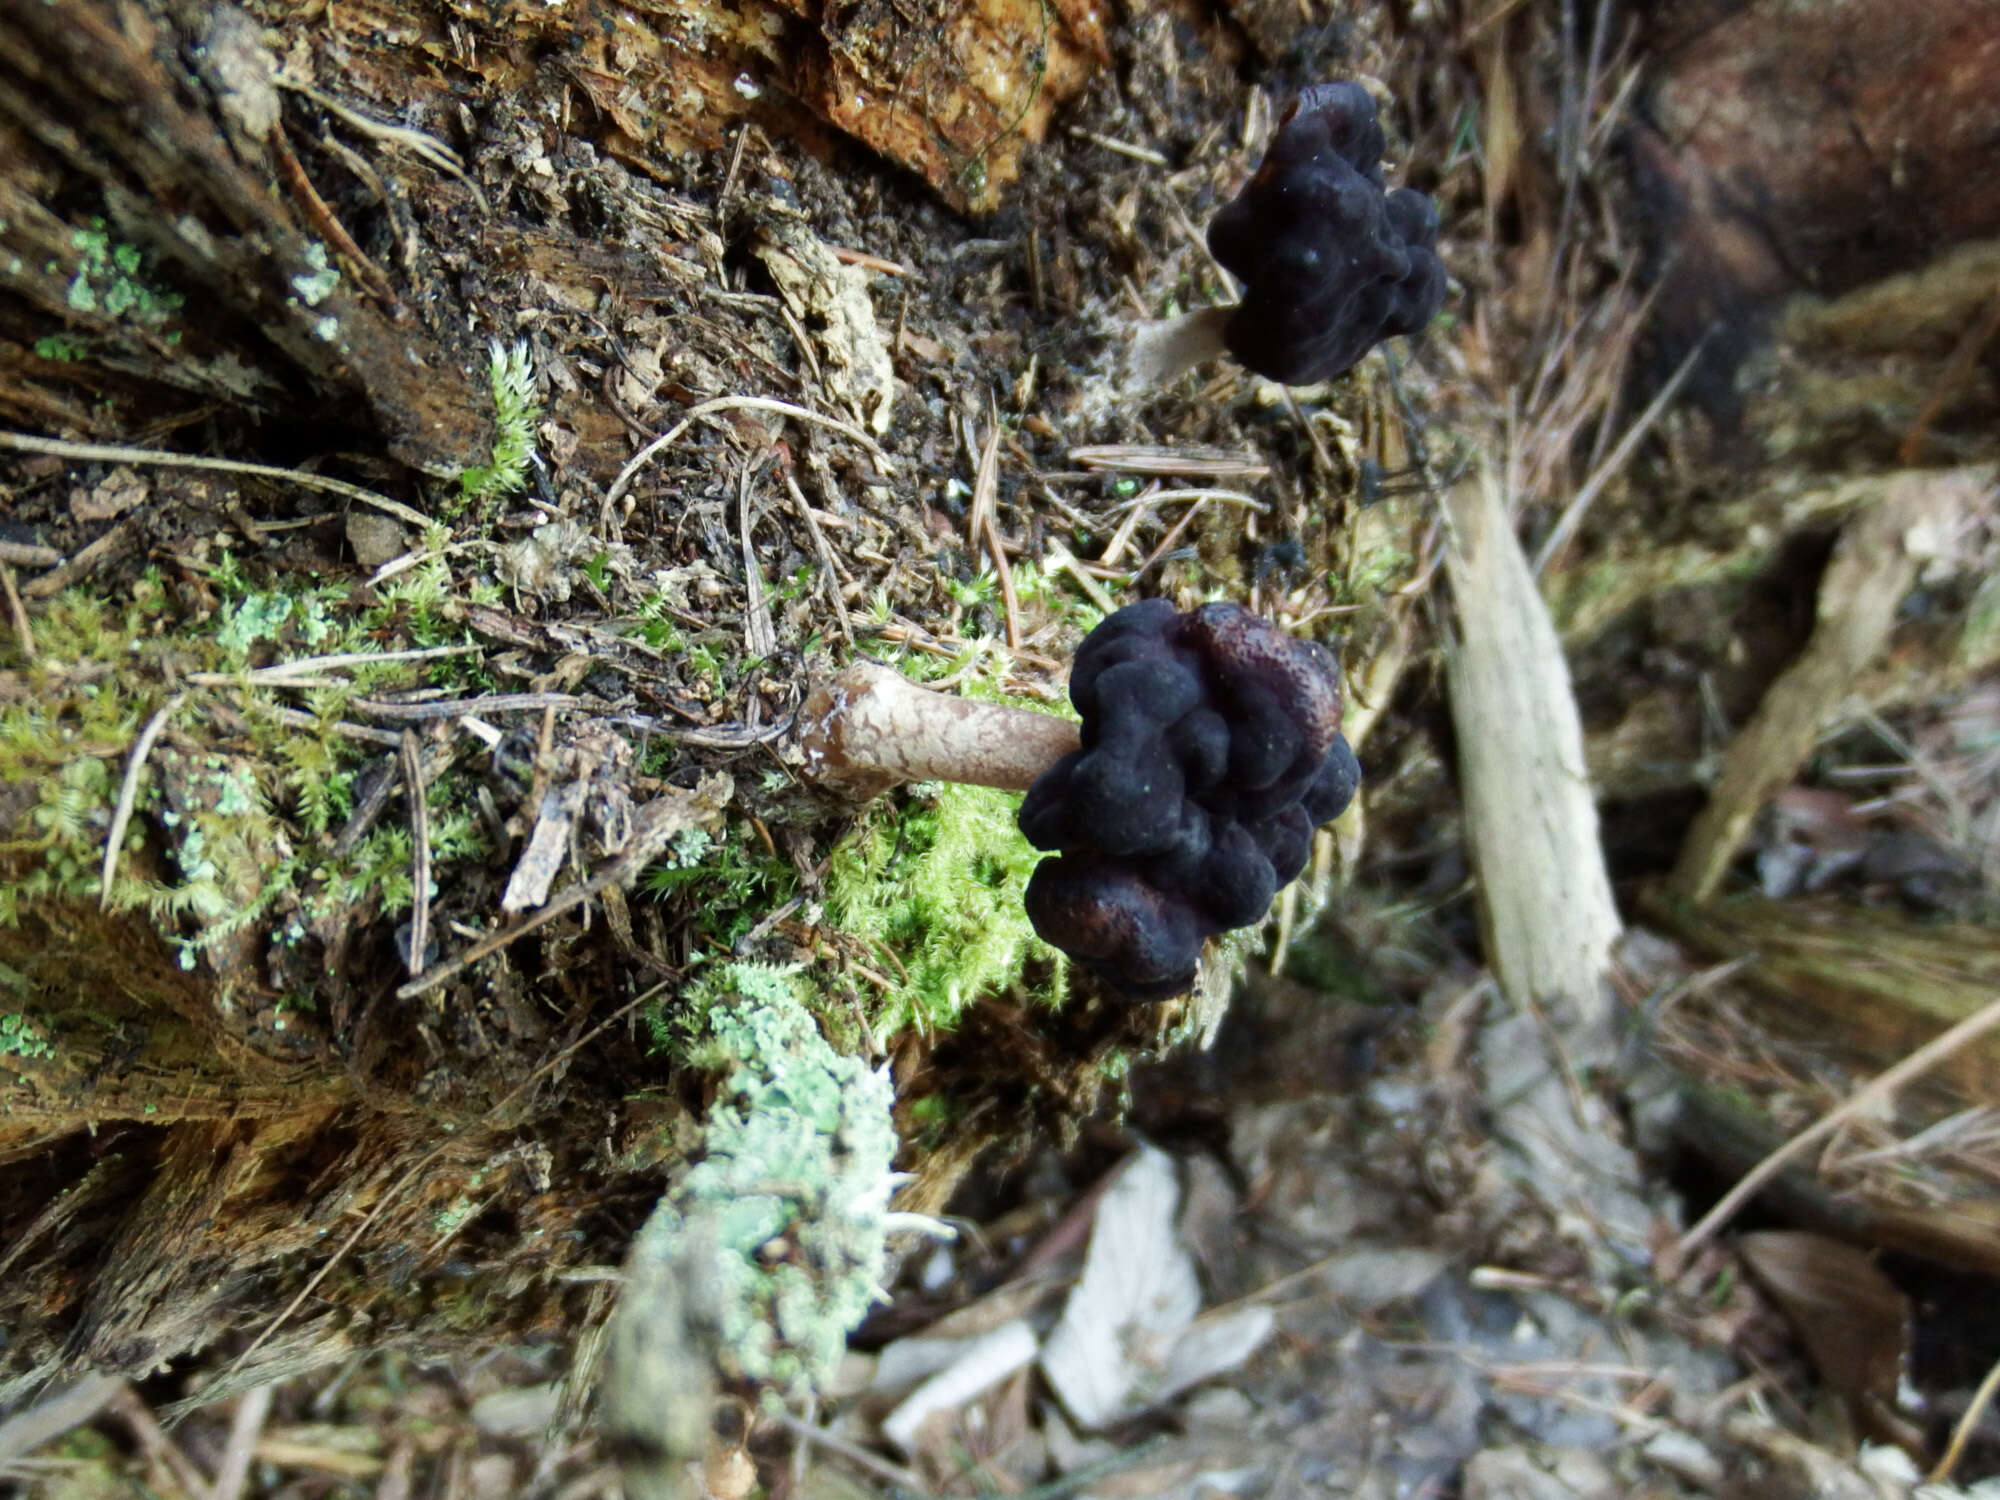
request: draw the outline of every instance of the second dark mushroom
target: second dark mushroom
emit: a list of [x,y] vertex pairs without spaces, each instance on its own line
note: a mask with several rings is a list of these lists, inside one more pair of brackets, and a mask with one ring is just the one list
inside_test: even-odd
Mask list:
[[1229,349],[1246,367],[1283,384],[1304,384],[1332,379],[1353,367],[1370,349],[1390,336],[1416,334],[1437,314],[1446,290],[1445,270],[1435,250],[1439,216],[1429,197],[1408,187],[1385,192],[1381,163],[1385,142],[1373,99],[1359,83],[1343,81],[1308,87],[1288,108],[1261,164],[1241,193],[1218,212],[1208,227],[1208,243],[1217,260],[1244,283],[1243,300],[1230,316],[1223,335]]

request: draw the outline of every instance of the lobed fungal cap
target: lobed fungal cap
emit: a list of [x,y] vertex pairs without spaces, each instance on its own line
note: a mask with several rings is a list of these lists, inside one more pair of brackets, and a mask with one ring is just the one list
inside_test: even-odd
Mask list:
[[1447,278],[1435,250],[1439,218],[1428,196],[1406,187],[1385,193],[1380,162],[1385,143],[1373,99],[1359,83],[1344,81],[1308,87],[1289,107],[1261,165],[1239,195],[1218,212],[1208,228],[1208,243],[1217,260],[1244,283],[1243,300],[1224,330],[1232,354],[1254,371],[1286,384],[1330,380],[1350,369],[1372,348],[1389,336],[1414,334],[1426,326],[1442,304]]
[[1030,877],[1025,904],[1038,933],[1133,998],[1165,998],[1191,985],[1202,944],[1211,935],[1262,920],[1276,891],[1299,875],[1309,855],[1313,828],[1344,810],[1359,783],[1359,767],[1339,731],[1342,708],[1335,660],[1322,646],[1294,638],[1232,603],[1209,604],[1183,615],[1162,599],[1120,609],[1087,636],[1072,668],[1071,697],[1083,718],[1082,747],[1058,761],[1034,783],[1020,809],[1020,828],[1035,847],[1056,852]]

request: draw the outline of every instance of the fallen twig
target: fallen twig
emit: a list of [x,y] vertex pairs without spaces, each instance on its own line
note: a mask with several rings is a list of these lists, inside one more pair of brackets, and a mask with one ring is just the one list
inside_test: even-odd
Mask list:
[[891,460],[871,436],[851,423],[784,401],[765,397],[733,396],[713,399],[690,408],[681,420],[634,455],[620,472],[605,495],[603,507],[607,511],[621,500],[638,472],[658,454],[673,443],[698,421],[707,420],[727,410],[766,411],[827,427],[859,442],[886,468]]
[[109,910],[120,850],[135,808],[140,774],[153,746],[169,720],[186,703],[188,695],[183,692],[174,695],[150,718],[135,741],[129,757],[108,832],[101,868],[100,910]]
[[[411,507],[358,485],[295,469],[128,446],[75,443],[0,430],[0,447],[80,460],[136,464],[232,473],[268,478],[342,496],[381,510],[423,530],[437,523],[434,519]],[[37,579],[36,586],[48,580]]]
[[1681,898],[1700,905],[1714,893],[1771,794],[1789,781],[1812,748],[1823,723],[1847,697],[1858,674],[1880,654],[1895,625],[1897,610],[1919,573],[1918,537],[1945,528],[1948,517],[1970,505],[1974,483],[1957,475],[1904,474],[1892,482],[1882,503],[1845,529],[1819,586],[1816,624],[1803,652],[1767,692],[1752,718],[1733,740],[1707,803],[1691,827],[1668,885]]
[[218,1465],[215,1479],[208,1492],[209,1500],[238,1500],[243,1493],[253,1458],[259,1456],[259,1441],[271,1409],[275,1389],[272,1383],[251,1389],[238,1399],[231,1421],[227,1442]]
[[1782,1169],[1850,1121],[1882,1109],[1903,1086],[1923,1075],[1981,1035],[2000,1026],[2000,1000],[1995,1000],[1951,1027],[1854,1092],[1821,1119],[1767,1155],[1739,1180],[1672,1248],[1664,1268],[1668,1274],[1688,1264],[1694,1252],[1707,1242],[1737,1211]]

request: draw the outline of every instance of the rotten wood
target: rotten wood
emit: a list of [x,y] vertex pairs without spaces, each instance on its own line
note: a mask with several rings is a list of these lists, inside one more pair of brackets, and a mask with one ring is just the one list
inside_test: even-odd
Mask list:
[[2000,178],[1991,169],[1991,143],[2000,128],[2000,100],[1990,82],[2000,64],[2000,12],[1983,0],[1824,0],[1806,26],[1789,0],[1752,0],[1740,5],[1664,7],[1655,32],[1662,63],[1645,97],[1630,146],[1667,267],[1659,308],[1667,368],[1711,326],[1720,332],[1705,351],[1695,388],[1712,410],[1732,412],[1737,399],[1728,377],[1759,337],[1764,314],[1793,290],[1832,295],[1923,263],[1945,247],[2000,233]]
[[274,63],[251,20],[228,5],[174,9],[79,0],[62,6],[12,6],[0,11],[0,226],[0,413],[31,424],[57,423],[95,433],[127,429],[203,401],[279,419],[312,403],[315,418],[374,428],[402,462],[448,474],[483,460],[492,444],[482,349],[389,314],[328,259],[325,245],[270,186],[281,108]]
[[[1087,0],[992,0],[973,7],[942,0],[685,0],[637,10],[596,0],[553,6],[534,0],[428,6],[405,0],[365,0],[326,9],[345,80],[439,125],[465,104],[464,90],[538,109],[643,173],[660,153],[719,147],[737,122],[828,147],[843,133],[914,173],[954,206],[979,212],[998,207],[1027,150],[1043,139],[1053,113],[1110,60],[1106,9]],[[271,0],[253,0],[252,9],[270,25],[293,23],[294,9]]]

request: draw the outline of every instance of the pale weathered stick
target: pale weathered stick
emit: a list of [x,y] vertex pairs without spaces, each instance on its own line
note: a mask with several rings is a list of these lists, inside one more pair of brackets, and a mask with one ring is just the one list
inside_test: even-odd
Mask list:
[[1750,722],[1734,737],[1708,801],[1688,835],[1668,885],[1673,894],[1696,903],[1705,902],[1721,882],[1757,816],[1775,792],[1793,778],[1824,725],[1846,700],[1858,675],[1881,653],[1893,628],[1898,607],[1915,580],[1924,541],[1949,531],[1953,518],[1976,499],[1977,481],[1957,473],[1939,476],[1910,474],[1893,481],[1879,506],[1847,525],[1818,588],[1816,625],[1803,653],[1767,692]]
[[1497,477],[1490,469],[1458,481],[1443,499],[1448,543],[1445,561],[1456,627],[1446,646],[1447,687],[1459,750],[1465,838],[1474,865],[1484,949],[1504,1003],[1484,1005],[1477,1027],[1476,1067],[1492,1141],[1496,1179],[1510,1184],[1514,1212],[1546,1216],[1551,1224],[1590,1225],[1592,1232],[1572,1237],[1599,1275],[1645,1252],[1657,1209],[1644,1190],[1640,1165],[1625,1145],[1609,1100],[1584,1085],[1585,1070],[1615,1063],[1614,1001],[1608,979],[1612,947],[1621,930],[1599,841],[1598,821],[1586,771],[1580,722],[1557,635],[1511,525]]
[[1560,1030],[1590,1037],[1592,1051],[1609,1041],[1610,998],[1603,982],[1621,927],[1599,843],[1598,820],[1584,759],[1582,732],[1560,643],[1500,499],[1498,479],[1488,470],[1462,479],[1445,498],[1450,544],[1446,563],[1459,630],[1446,651],[1448,693],[1459,744],[1467,839],[1478,878],[1480,907],[1490,962],[1505,993],[1518,1003],[1565,1005]]

